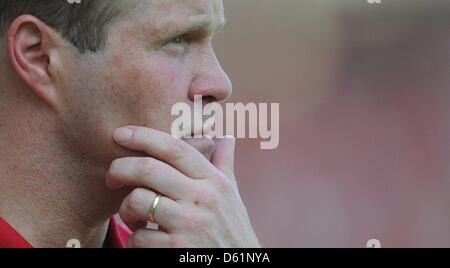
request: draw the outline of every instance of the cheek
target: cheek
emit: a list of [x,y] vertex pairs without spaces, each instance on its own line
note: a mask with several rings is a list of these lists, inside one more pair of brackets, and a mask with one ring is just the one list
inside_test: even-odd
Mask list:
[[188,92],[192,80],[189,69],[182,63],[156,56],[151,58],[127,55],[120,55],[93,67],[97,71],[86,73],[87,77],[82,77],[83,85],[78,85],[76,91],[69,90],[78,94],[70,97],[69,110],[62,126],[69,145],[82,156],[91,155],[93,160],[98,161],[103,158],[106,163],[118,155],[125,155],[125,151],[112,141],[112,133],[114,129],[128,125],[135,125],[144,126],[164,131],[169,132],[173,119],[170,113],[173,104],[188,101]]
[[[161,62],[158,64],[150,64],[143,67],[144,75],[142,82],[138,89],[140,98],[138,104],[140,110],[141,119],[153,124],[149,126],[165,131],[169,131],[172,120],[171,111],[172,107],[175,103],[187,101],[189,89],[191,83],[191,79],[185,68],[180,64],[168,62]],[[144,74],[153,74],[147,76]]]
[[[190,83],[190,79],[186,70],[179,64],[168,62],[162,62],[160,61],[146,65],[143,65],[138,72],[142,72],[143,76],[142,83],[142,90],[143,97],[149,96],[152,97],[157,97],[158,101],[161,101],[165,103],[170,103],[174,100],[184,99],[188,94]],[[145,100],[146,98],[141,99]]]
[[110,116],[112,111],[111,107],[109,91],[109,82],[101,73],[87,72],[83,72],[83,75],[79,77],[76,81],[67,85],[67,93],[64,99],[65,103],[64,105],[65,109],[61,116],[61,130],[69,150],[79,154],[82,159],[86,159],[95,162],[101,161],[107,164],[116,149],[112,139],[112,132],[114,125]]
[[159,114],[160,117],[165,112],[169,117],[171,107],[175,102],[186,101],[191,83],[191,79],[187,70],[179,63],[168,61],[155,57],[150,59],[138,61],[129,65],[126,69],[122,71],[122,86],[118,86],[119,91],[113,92],[122,99],[127,101],[126,104],[133,113],[136,118],[148,117],[152,114]]

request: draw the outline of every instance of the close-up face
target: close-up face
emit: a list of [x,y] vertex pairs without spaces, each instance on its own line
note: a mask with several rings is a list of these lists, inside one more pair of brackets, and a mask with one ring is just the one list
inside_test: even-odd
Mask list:
[[[63,103],[59,114],[66,142],[83,155],[88,154],[99,159],[110,160],[114,155],[126,153],[112,141],[112,133],[115,128],[128,125],[144,126],[168,132],[174,119],[171,115],[171,109],[174,104],[182,102],[193,106],[194,95],[202,95],[205,103],[224,100],[231,95],[231,82],[220,65],[212,47],[212,39],[223,27],[225,22],[222,0],[181,0],[175,1],[154,0],[142,2],[134,7],[127,15],[113,21],[109,27],[105,47],[98,52],[82,54],[70,48],[65,51],[63,60],[64,69],[57,80]],[[192,141],[191,144],[208,157],[214,148],[213,143]],[[194,134],[200,134],[197,129]]]

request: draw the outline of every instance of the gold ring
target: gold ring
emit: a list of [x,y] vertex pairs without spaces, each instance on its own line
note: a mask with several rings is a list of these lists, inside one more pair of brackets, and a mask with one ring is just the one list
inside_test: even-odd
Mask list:
[[151,208],[149,212],[148,220],[150,223],[154,223],[154,218],[156,211],[157,206],[162,196],[161,194],[157,194],[154,200],[153,201]]

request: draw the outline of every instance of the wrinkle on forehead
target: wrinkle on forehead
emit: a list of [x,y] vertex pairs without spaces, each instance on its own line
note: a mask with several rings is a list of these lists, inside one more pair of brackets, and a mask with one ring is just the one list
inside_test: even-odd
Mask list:
[[150,0],[151,4],[145,13],[144,12],[139,15],[143,18],[141,20],[145,25],[146,30],[156,37],[162,38],[169,32],[176,32],[177,30],[181,30],[187,27],[192,28],[208,28],[208,31],[213,33],[221,30],[221,29],[225,23],[224,13],[222,0]]

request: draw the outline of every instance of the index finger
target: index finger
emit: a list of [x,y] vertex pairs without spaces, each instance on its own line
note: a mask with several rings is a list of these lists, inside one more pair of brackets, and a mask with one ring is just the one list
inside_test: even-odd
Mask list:
[[171,135],[164,132],[144,127],[128,126],[116,130],[113,135],[116,142],[123,146],[136,151],[142,151],[151,156],[165,162],[178,170],[187,176],[196,179],[206,179],[214,176],[217,172],[217,170],[213,164],[209,161],[199,152],[194,148],[182,140],[172,137]]

